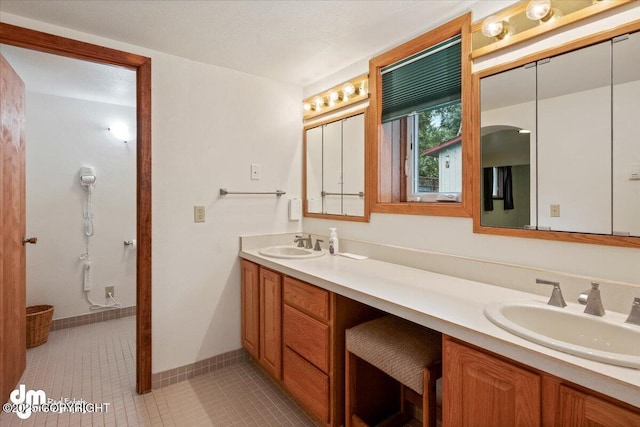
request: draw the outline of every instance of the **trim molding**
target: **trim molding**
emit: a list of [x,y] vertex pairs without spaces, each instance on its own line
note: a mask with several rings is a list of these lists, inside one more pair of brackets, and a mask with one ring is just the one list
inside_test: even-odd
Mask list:
[[243,361],[249,360],[250,356],[244,348],[231,351],[196,362],[162,372],[152,374],[152,388],[156,389],[211,372],[224,367],[230,366]]

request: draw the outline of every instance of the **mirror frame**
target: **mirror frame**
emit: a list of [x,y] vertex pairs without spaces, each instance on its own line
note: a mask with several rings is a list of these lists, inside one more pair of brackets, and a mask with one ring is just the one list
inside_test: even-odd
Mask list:
[[473,229],[474,233],[569,242],[594,244],[623,247],[640,248],[640,237],[633,237],[567,232],[494,227],[481,225],[481,181],[480,177],[481,169],[480,95],[480,79],[498,73],[549,57],[554,56],[599,43],[623,34],[635,32],[640,30],[640,20],[635,20],[612,29],[600,32],[542,51],[531,54],[513,61],[484,69],[473,74],[472,87],[474,102],[473,120],[472,127],[474,132],[473,143],[474,160],[473,165]]
[[[371,163],[371,151],[367,139],[368,138],[366,130],[369,117],[369,106],[352,110],[319,121],[315,121],[303,127],[303,166],[302,177],[303,216],[307,218],[315,218],[336,220],[360,222],[370,222],[370,202],[369,185],[370,175],[369,166]],[[364,114],[364,171],[364,190],[365,194],[363,198],[364,204],[364,216],[355,216],[319,213],[312,213],[308,212],[307,192],[307,143],[306,134],[308,130],[327,124],[353,117],[360,114]]]

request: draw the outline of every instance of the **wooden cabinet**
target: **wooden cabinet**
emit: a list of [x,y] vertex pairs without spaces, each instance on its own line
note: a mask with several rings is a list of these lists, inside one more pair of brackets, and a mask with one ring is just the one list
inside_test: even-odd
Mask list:
[[540,426],[540,375],[521,368],[505,361],[493,357],[486,353],[466,346],[448,338],[444,339],[443,356],[443,425],[452,426],[492,426],[497,427]]
[[446,336],[443,341],[443,426],[504,426],[595,427],[599,426],[616,427],[640,426],[640,409],[617,401],[543,372],[527,367],[498,355],[473,347]]
[[326,425],[339,426],[344,423],[344,360],[345,346],[344,341],[345,329],[381,315],[378,310],[320,288],[273,271],[242,259],[242,345],[263,367],[266,371],[283,384],[286,390],[297,399],[312,416]]
[[282,337],[281,329],[282,303],[281,293],[282,287],[282,276],[278,273],[267,269],[249,261],[242,260],[242,340],[243,346],[264,368],[268,372],[277,379],[281,379]]
[[560,385],[559,399],[555,425],[559,426],[596,427],[617,427],[640,426],[640,414],[635,413],[620,406],[586,393],[577,390],[565,385]]

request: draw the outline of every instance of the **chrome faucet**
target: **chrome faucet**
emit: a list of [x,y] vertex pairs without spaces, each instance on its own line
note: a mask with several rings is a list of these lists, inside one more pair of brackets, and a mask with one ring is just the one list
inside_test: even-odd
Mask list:
[[635,296],[633,304],[632,305],[630,313],[628,317],[625,322],[626,323],[632,324],[640,326],[640,298],[636,297]]
[[551,285],[554,287],[550,298],[547,304],[550,305],[562,308],[567,305],[564,299],[561,291],[559,282],[550,281],[542,279],[536,279],[536,284],[542,284]]
[[605,312],[602,302],[599,286],[598,282],[591,282],[591,289],[583,292],[579,297],[579,302],[586,305],[584,313],[593,315],[598,316],[604,316]]
[[298,243],[298,247],[303,247],[307,249],[311,249],[313,248],[311,235],[309,235],[309,236],[305,238],[301,236],[296,236],[294,240],[294,243]]

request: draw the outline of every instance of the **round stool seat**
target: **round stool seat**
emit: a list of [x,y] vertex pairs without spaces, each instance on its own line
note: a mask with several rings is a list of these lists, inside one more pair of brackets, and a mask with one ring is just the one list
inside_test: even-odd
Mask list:
[[423,395],[423,369],[441,360],[441,334],[411,322],[392,316],[386,316],[358,325],[346,331],[346,347],[349,352],[369,363],[419,394]]

